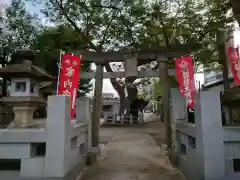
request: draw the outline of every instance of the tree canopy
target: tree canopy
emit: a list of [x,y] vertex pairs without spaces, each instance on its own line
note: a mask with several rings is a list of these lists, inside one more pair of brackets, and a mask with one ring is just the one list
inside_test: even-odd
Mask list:
[[240,1],[236,0],[230,0],[230,4],[233,10],[234,16],[236,19],[239,25],[240,23]]
[[0,41],[0,49],[1,65],[4,66],[7,64],[10,59],[11,54],[20,50],[28,50],[32,48],[36,42],[36,37],[40,30],[41,25],[39,23],[37,16],[35,15],[30,14],[25,8],[25,4],[20,0],[12,0],[12,3],[5,10],[5,12],[1,13],[0,20],[1,25],[0,34],[1,32]]
[[[13,54],[21,50],[28,50],[32,48],[36,41],[36,36],[39,32],[41,26],[40,25],[37,16],[33,15],[26,11],[24,3],[20,0],[12,0],[11,4],[5,10],[5,11],[0,14],[0,25],[1,23],[0,32],[0,63],[3,68],[10,62],[12,54]],[[3,78],[2,80],[2,94],[3,96],[7,95],[7,79]]]
[[79,1],[69,0],[64,1],[58,0],[43,0],[45,6],[42,11],[53,23],[58,24],[65,22],[72,26],[78,33],[88,44],[89,48],[96,51],[116,50],[130,46],[136,49],[156,47],[167,47],[172,44],[183,44],[191,42],[195,42],[206,43],[206,46],[199,50],[199,55],[195,57],[200,61],[205,62],[217,61],[213,53],[213,48],[208,46],[214,46],[216,29],[229,27],[233,21],[232,15],[227,15],[230,8],[229,1],[225,0],[211,1],[213,0],[203,0],[199,1],[191,0],[171,0],[167,1],[163,0],[154,1],[140,0],[131,1],[121,0],[114,1],[110,0],[104,0],[100,1],[92,0]]
[[[35,54],[37,55],[34,59],[33,63],[39,65],[51,74],[56,77],[58,68],[56,64],[59,58],[60,49],[68,51],[72,48],[85,48],[86,42],[81,39],[73,28],[66,25],[57,26],[53,28],[44,27],[37,15],[31,13],[27,11],[25,4],[22,0],[12,0],[11,4],[6,7],[5,11],[1,14],[0,19],[1,26],[0,33],[1,33],[0,40],[0,54],[1,66],[3,67],[11,63],[11,59],[16,59],[16,55],[21,51],[26,54],[24,56]],[[91,89],[91,79],[87,80],[81,80],[79,88],[80,90],[80,95],[88,93]],[[91,71],[90,64],[82,62],[81,65],[81,70]],[[7,95],[6,94],[7,79],[3,79],[3,95]]]
[[[57,27],[47,28],[45,28],[42,33],[37,36],[37,42],[35,48],[36,49],[38,53],[37,52],[36,64],[46,69],[46,71],[55,77],[57,77],[58,73],[58,68],[57,64],[59,60],[60,59],[55,57],[60,57],[60,50],[67,52],[71,52],[71,49],[78,49],[85,48],[86,44],[80,38],[72,27],[69,27],[65,25],[61,25]],[[90,79],[80,79],[79,86],[80,94],[78,95],[84,95],[89,92],[91,91],[92,84]],[[81,62],[81,72],[86,71],[88,72],[91,71],[91,63]]]
[[[53,23],[57,25],[65,23],[74,28],[80,38],[87,43],[86,49],[97,51],[117,50],[127,48],[133,48],[137,50],[148,48],[168,47],[172,45],[195,43],[201,43],[202,47],[198,51],[194,52],[194,59],[199,63],[210,64],[217,61],[217,54],[215,36],[217,29],[222,28],[227,28],[232,25],[233,19],[229,12],[230,6],[228,0],[203,0],[199,1],[193,0],[158,0],[154,1],[142,0],[136,0],[132,1],[126,0],[100,0],[102,1],[90,0],[79,1],[71,0],[42,0],[41,3],[45,5],[42,11]],[[124,89],[126,84],[119,83],[117,80],[112,78],[111,83],[118,93],[121,99],[124,99]],[[136,88],[128,88],[128,94],[133,94],[130,96],[137,96]],[[114,70],[110,64],[105,64],[106,71],[112,72]],[[136,79],[132,78],[131,80],[126,79],[128,83],[133,83]],[[36,3],[38,0],[27,0]]]

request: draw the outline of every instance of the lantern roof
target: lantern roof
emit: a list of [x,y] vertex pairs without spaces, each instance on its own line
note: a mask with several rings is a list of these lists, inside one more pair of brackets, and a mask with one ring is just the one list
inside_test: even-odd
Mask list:
[[32,64],[32,62],[28,60],[24,60],[21,64],[12,64],[2,68],[0,68],[0,76],[3,77],[19,77],[37,79],[35,80],[44,81],[52,80],[55,78],[53,77],[45,71],[39,67],[36,66]]

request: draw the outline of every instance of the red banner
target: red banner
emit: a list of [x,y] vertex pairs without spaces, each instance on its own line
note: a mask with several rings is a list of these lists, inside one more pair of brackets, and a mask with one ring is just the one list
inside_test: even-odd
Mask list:
[[228,49],[228,53],[230,61],[230,65],[232,73],[232,74],[234,78],[235,85],[240,85],[240,61],[239,52],[239,48],[237,48],[229,47]]
[[66,95],[71,97],[71,119],[75,118],[74,117],[76,106],[76,100],[78,88],[78,84],[80,71],[80,64],[81,62],[80,57],[71,55],[72,54],[65,54],[62,56],[62,60],[60,66],[59,83],[58,95]]
[[185,57],[176,58],[175,60],[176,68],[176,73],[179,85],[180,90],[183,96],[184,95],[186,97],[187,105],[188,108],[194,108],[194,95],[196,91],[195,88],[194,71],[194,67],[193,63],[192,58],[191,56],[187,56]]

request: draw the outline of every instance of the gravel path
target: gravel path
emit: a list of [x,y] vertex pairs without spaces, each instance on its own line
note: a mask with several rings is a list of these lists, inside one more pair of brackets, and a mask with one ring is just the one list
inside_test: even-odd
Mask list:
[[[176,169],[170,164],[166,155],[164,141],[164,132],[162,123],[158,121],[156,122],[151,122],[147,123],[143,126],[135,125],[137,126],[123,127],[102,127],[100,132],[101,136],[101,141],[107,141],[107,157],[99,159],[99,164],[88,168],[82,180],[185,180],[180,172]],[[151,118],[158,118],[154,114]]]

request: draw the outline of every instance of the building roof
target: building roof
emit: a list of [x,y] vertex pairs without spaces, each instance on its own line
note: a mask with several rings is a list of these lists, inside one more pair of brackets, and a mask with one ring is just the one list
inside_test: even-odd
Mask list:
[[26,60],[21,64],[12,64],[2,68],[0,68],[0,76],[11,77],[30,77],[39,80],[43,81],[48,80],[53,80],[54,78],[42,69],[34,65],[32,65],[31,61]]
[[[203,87],[204,88],[210,88],[218,85],[223,84],[223,79],[217,79],[217,80],[210,82],[204,84]],[[234,80],[233,76],[230,76],[229,78],[229,82],[231,82],[231,84]]]

